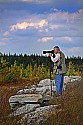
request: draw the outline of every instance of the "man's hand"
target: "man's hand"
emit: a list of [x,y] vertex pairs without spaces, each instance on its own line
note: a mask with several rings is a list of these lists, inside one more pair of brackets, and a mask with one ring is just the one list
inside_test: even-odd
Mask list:
[[50,58],[52,55],[52,53],[49,53]]

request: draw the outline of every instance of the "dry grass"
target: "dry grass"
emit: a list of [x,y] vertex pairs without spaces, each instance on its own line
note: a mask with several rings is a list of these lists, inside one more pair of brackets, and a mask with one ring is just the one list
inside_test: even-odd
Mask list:
[[83,81],[82,79],[79,83],[78,81],[76,85],[76,82],[70,85],[68,85],[66,91],[64,92],[63,93],[62,97],[60,97],[56,99],[51,100],[50,103],[51,104],[61,104],[61,105],[60,109],[55,111],[53,114],[49,115],[48,116],[48,117],[45,123],[43,124],[46,125],[83,125]]
[[25,88],[25,86],[29,86],[28,87],[32,85],[33,84],[37,84],[38,82],[38,81],[35,77],[34,79],[30,79],[26,80],[28,79],[20,80],[19,79],[18,83],[8,83],[10,84],[6,83],[0,83],[0,125],[20,125],[22,124],[17,122],[21,119],[21,116],[16,117],[14,116],[10,117],[10,113],[13,111],[10,109],[9,102],[8,101],[10,96],[15,95],[18,90]]
[[21,116],[17,117],[13,116],[11,118],[9,114],[13,111],[10,109],[10,108],[8,100],[9,100],[9,97],[15,94],[16,94],[17,91],[22,88],[22,89],[30,82],[28,81],[22,80],[24,81],[19,81],[19,83],[9,83],[11,84],[5,83],[0,83],[0,125],[18,125],[20,124],[16,122],[21,118]]
[[[83,123],[83,93],[83,80],[81,80],[81,81],[74,84],[72,84],[68,85],[66,91],[64,91],[62,96],[58,98],[53,98],[48,104],[48,105],[53,104],[61,104],[61,106],[50,115],[51,114],[47,115],[47,121],[43,124],[41,125],[82,125]],[[10,106],[9,105],[8,100],[10,96],[16,94],[17,91],[25,86],[29,83],[31,82],[29,81],[20,81],[20,83],[16,84],[0,84],[0,125],[21,125],[21,124],[17,122],[21,117],[22,116],[16,117],[14,116],[10,117],[9,115],[11,112]]]
[[15,94],[15,90],[12,91],[9,86],[0,86],[0,91],[1,89],[0,94],[0,125],[11,125],[9,124],[13,125],[16,124],[15,120],[16,122],[16,118],[14,119],[9,117],[9,115],[11,111],[9,105],[8,100],[11,95]]

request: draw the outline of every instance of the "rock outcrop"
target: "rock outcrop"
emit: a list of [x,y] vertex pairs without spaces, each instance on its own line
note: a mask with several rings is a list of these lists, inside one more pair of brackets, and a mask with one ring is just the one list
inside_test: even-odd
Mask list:
[[[9,100],[10,105],[12,109],[14,109],[13,115],[17,115],[24,114],[24,116],[22,120],[21,121],[22,123],[24,118],[25,120],[27,117],[27,124],[30,124],[32,120],[33,121],[35,122],[35,125],[38,125],[42,120],[44,116],[43,114],[54,111],[54,109],[60,105],[53,105],[41,107],[41,104],[45,102],[50,100],[52,98],[51,93],[51,85],[52,87],[52,91],[54,91],[55,93],[56,85],[54,80],[47,79],[43,79],[45,80],[41,80],[37,85],[34,85],[29,88],[27,87],[29,86],[24,86],[26,87],[18,91],[16,95],[10,97]],[[82,78],[78,76],[65,76],[64,81],[64,87],[63,91],[64,90],[66,89],[66,85],[73,82],[77,80],[79,80]]]
[[14,106],[14,105],[19,104],[33,103],[37,103],[42,99],[42,95],[40,94],[23,94],[19,95],[16,95],[12,96],[9,98],[9,102],[12,109]]

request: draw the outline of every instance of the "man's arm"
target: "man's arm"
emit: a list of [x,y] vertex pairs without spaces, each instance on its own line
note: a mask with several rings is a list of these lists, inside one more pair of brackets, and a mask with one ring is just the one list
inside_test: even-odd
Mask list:
[[50,58],[51,58],[52,62],[56,62],[60,60],[60,54],[59,53],[55,55],[55,58],[52,57],[52,54],[49,54]]

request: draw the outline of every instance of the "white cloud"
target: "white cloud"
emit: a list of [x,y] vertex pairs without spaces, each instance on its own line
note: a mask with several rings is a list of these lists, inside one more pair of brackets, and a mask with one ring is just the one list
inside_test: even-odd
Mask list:
[[7,32],[3,33],[3,36],[8,36],[9,35],[9,31],[5,31]]
[[42,27],[48,25],[48,22],[45,20],[41,20],[37,25],[39,26],[37,27]]
[[33,22],[27,23],[29,22],[18,23],[15,25],[10,26],[10,31],[16,30],[20,29],[18,30],[24,30],[30,27],[37,28],[35,29],[41,28],[48,25],[48,22],[46,20],[42,19],[41,21],[37,22]]
[[68,1],[62,0],[61,2],[58,0],[0,0],[0,2],[24,2],[37,3],[41,4],[44,3],[52,3],[57,5],[55,6],[60,6],[66,4],[67,5],[71,5],[71,3],[78,5],[82,4],[83,2],[83,0],[77,0],[75,4],[75,0],[72,0]]
[[63,49],[67,57],[68,56],[77,56],[75,57],[79,56],[83,57],[83,47],[73,47],[69,48],[65,48]]
[[[78,34],[79,30],[81,35],[82,34],[82,30],[81,32],[82,27],[83,13],[83,9],[78,10],[80,11],[74,13],[70,13],[63,11],[59,11],[59,10],[56,12],[54,12],[50,14],[28,14],[28,17],[26,19],[22,19],[22,21],[19,21],[22,23],[17,22],[19,23],[10,26],[10,31],[19,30],[23,30],[30,29],[32,31],[33,29],[37,29],[39,32],[44,33],[48,33],[46,34],[45,35],[45,36],[49,36],[47,35],[50,34],[54,36],[54,31],[55,33],[56,38],[58,35],[59,32],[59,36],[68,35],[72,34],[71,35],[73,38],[73,34],[75,34],[74,36]],[[67,37],[65,39],[66,41],[70,41],[72,40]],[[67,33],[65,32],[68,31]],[[57,33],[57,36],[56,35]]]
[[61,21],[70,22],[68,23],[73,22],[80,20],[81,19],[82,21],[83,17],[83,9],[80,9],[80,10],[74,13],[70,13],[63,11],[58,10],[57,12],[54,12],[50,14],[48,14],[48,21],[50,18],[50,21],[58,21],[63,22]]
[[63,27],[63,25],[61,25],[55,24],[57,25],[53,24],[51,24],[48,26],[52,29],[57,29]]
[[38,31],[42,33],[43,32],[44,33],[48,33],[49,31],[49,29],[47,28],[40,28]]
[[56,8],[51,8],[50,10],[55,12],[60,11]]
[[52,38],[54,37],[44,37],[40,39],[37,40],[40,42],[48,42],[54,39]]
[[[47,3],[51,3],[53,1],[49,0],[18,0],[18,2],[23,2],[34,3],[43,4]],[[0,0],[0,2],[17,2],[17,0]]]
[[29,2],[42,3],[50,3],[52,1],[50,0],[22,0],[21,1],[25,2]]
[[71,42],[73,39],[71,37],[67,36],[63,37],[56,37],[55,40],[58,41],[67,42]]

